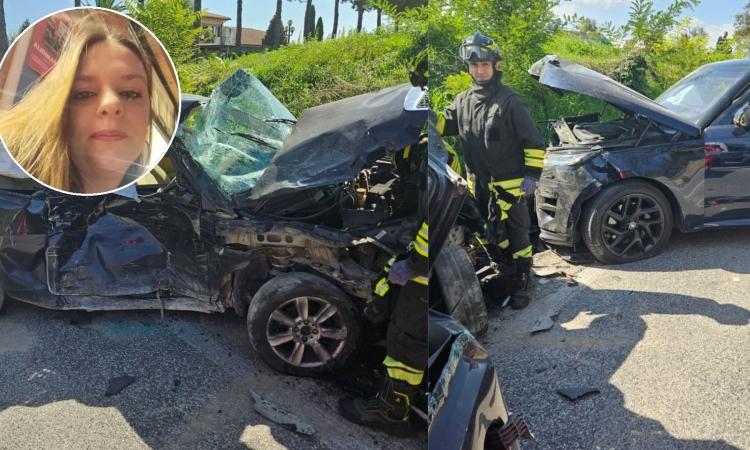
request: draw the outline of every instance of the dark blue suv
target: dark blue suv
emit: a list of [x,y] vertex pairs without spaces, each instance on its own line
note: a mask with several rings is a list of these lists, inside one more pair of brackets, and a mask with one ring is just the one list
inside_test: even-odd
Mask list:
[[717,62],[700,67],[653,100],[594,71],[554,56],[546,56],[528,70],[541,83],[559,92],[574,92],[600,99],[617,110],[607,112],[611,120],[602,120],[602,113],[560,119],[552,124],[556,135],[554,145],[547,150],[544,168],[536,195],[536,207],[542,239],[550,245],[583,250],[582,244],[602,263],[624,263],[652,256],[664,248],[674,227],[685,233],[708,228],[750,226],[750,59]]

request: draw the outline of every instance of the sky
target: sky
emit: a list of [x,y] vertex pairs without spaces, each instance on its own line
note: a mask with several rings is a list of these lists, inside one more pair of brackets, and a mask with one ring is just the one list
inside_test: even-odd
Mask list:
[[[712,46],[720,34],[727,30],[731,36],[733,31],[734,17],[741,12],[748,0],[703,0],[700,5],[683,13],[682,17],[692,17],[694,25],[702,26],[710,36],[710,42]],[[564,14],[571,15],[575,13],[594,19],[599,25],[609,21],[615,26],[624,24],[628,18],[630,0],[561,0],[559,5],[554,10],[560,17]],[[663,10],[673,1],[669,0],[655,0],[654,5],[656,9]]]
[[[9,34],[15,31],[26,18],[33,22],[48,14],[74,5],[74,0],[5,0],[6,27]],[[266,31],[270,20],[275,12],[276,0],[243,0],[242,28],[253,28]],[[305,2],[298,0],[284,0],[282,7],[282,18],[285,25],[291,19],[295,28],[294,42],[302,32],[305,7]],[[235,26],[235,18],[237,6],[236,0],[202,0],[202,9],[233,18],[224,23],[229,26]],[[325,34],[330,34],[333,22],[334,0],[313,0],[317,16],[323,18]],[[356,28],[357,15],[351,4],[342,2],[339,7],[339,35],[343,29],[348,30]],[[376,23],[376,12],[365,12],[363,20],[363,27],[367,30],[374,30]]]

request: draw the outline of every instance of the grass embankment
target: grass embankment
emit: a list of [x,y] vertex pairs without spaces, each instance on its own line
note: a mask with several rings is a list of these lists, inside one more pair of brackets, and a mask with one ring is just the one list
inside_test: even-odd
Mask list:
[[296,117],[306,108],[390,86],[408,82],[408,72],[414,59],[421,49],[417,37],[407,32],[383,32],[374,34],[356,34],[332,40],[316,41],[286,46],[277,50],[247,54],[234,59],[229,59],[210,56],[178,68],[182,92],[209,96],[214,87],[238,69],[243,68],[258,78]]

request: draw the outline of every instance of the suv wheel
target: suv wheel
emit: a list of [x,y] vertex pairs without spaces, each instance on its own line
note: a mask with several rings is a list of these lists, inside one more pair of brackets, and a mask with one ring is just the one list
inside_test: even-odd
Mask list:
[[596,259],[605,264],[617,264],[635,261],[653,256],[662,250],[669,240],[672,231],[673,219],[670,204],[662,192],[647,182],[638,180],[633,180],[614,184],[595,196],[585,207],[582,219],[582,236],[585,244]]
[[263,285],[252,298],[247,315],[247,325],[252,346],[269,366],[284,373],[302,376],[312,376],[332,371],[343,366],[359,345],[360,327],[356,312],[348,296],[331,282],[315,275],[300,272],[278,275]]

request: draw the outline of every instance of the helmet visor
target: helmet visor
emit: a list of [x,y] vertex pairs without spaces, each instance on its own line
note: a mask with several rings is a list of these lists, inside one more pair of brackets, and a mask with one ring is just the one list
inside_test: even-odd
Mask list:
[[496,61],[499,59],[498,54],[494,49],[474,44],[463,44],[459,50],[459,56],[464,62],[475,61]]

